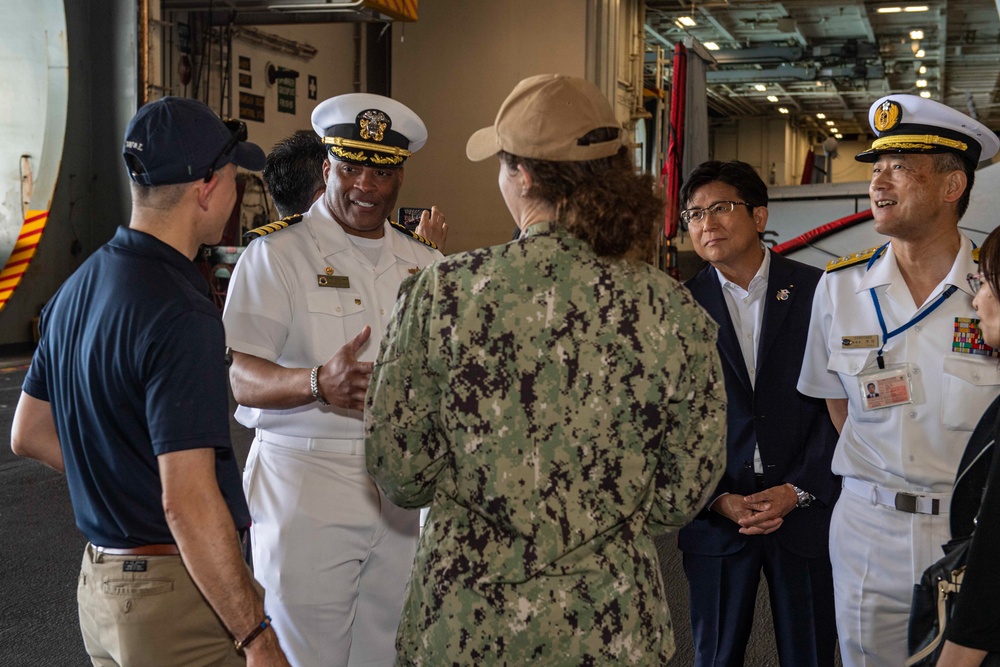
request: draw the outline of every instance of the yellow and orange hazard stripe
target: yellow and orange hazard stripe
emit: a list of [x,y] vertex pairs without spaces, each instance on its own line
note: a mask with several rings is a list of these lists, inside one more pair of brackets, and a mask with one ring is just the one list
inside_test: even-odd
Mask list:
[[49,215],[48,211],[29,210],[26,216],[13,250],[6,264],[0,273],[0,311],[4,307],[15,289],[22,279],[36,250]]

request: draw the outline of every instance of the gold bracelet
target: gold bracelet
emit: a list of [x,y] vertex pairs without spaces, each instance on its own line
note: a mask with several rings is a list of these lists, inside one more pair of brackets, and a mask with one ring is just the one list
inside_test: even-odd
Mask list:
[[243,640],[234,640],[234,644],[237,651],[242,651],[264,631],[270,625],[271,617],[266,614],[264,618]]

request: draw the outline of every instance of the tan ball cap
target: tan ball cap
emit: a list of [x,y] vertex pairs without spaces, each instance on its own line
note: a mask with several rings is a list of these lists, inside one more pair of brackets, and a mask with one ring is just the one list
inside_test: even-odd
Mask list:
[[[544,74],[522,80],[513,90],[500,107],[494,125],[475,132],[468,141],[466,150],[468,158],[473,161],[481,161],[502,151],[521,157],[552,161],[583,161],[608,157],[617,153],[622,145],[621,126],[608,102],[595,85],[583,79],[557,74]],[[600,128],[615,128],[620,131],[615,139],[596,143],[581,143],[581,139],[590,132]]]

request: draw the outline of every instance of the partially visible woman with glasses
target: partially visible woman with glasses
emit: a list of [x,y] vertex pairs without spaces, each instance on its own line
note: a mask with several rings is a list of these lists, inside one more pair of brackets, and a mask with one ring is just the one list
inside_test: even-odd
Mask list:
[[[984,413],[971,438],[958,470],[963,472],[955,483],[950,516],[952,539],[973,535],[968,556],[967,566],[953,616],[947,626],[945,643],[937,667],[974,667],[1000,664],[1000,572],[997,566],[997,555],[1000,551],[1000,456],[995,452],[1000,402],[999,396]],[[972,303],[980,318],[979,329],[983,341],[992,348],[1000,348],[1000,228],[989,234],[980,251],[979,260],[980,273],[968,275],[969,286],[977,293]]]

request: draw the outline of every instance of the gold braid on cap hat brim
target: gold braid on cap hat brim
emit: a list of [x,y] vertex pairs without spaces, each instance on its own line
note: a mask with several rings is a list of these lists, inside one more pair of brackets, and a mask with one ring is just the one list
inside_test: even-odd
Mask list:
[[[399,164],[411,155],[411,151],[395,146],[386,146],[378,144],[339,137],[323,137],[323,143],[329,146],[331,152],[341,158],[357,161],[367,161],[377,164]],[[353,152],[346,150],[351,148],[389,154],[385,157],[375,155],[367,156],[361,152]]]
[[964,152],[968,150],[968,143],[935,135],[903,135],[899,134],[876,139],[872,145],[872,150],[892,149],[901,150],[925,150],[930,146],[939,146],[957,151]]

